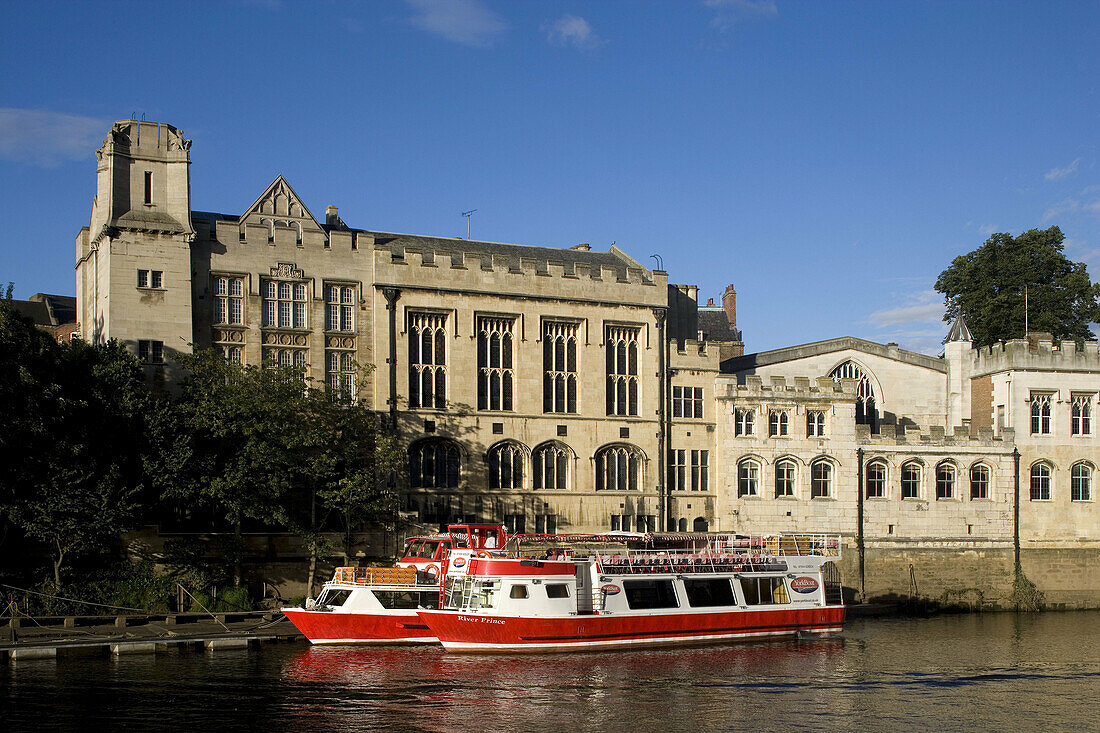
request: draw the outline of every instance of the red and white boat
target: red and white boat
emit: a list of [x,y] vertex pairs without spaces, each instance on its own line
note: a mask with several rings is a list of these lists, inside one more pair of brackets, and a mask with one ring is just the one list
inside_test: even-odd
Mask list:
[[452,550],[457,548],[473,557],[486,556],[502,547],[507,539],[503,527],[495,525],[454,525],[445,533],[408,539],[402,557],[393,568],[346,567],[336,568],[332,580],[326,583],[317,600],[307,600],[306,608],[282,608],[287,618],[314,644],[359,644],[436,643],[436,639],[418,615],[418,610],[438,608],[441,594],[441,572]]
[[[836,563],[840,553],[839,537],[819,535],[775,536],[752,538],[710,534],[563,538],[535,558],[521,549],[502,556],[478,557],[475,551],[454,549],[450,554],[450,567],[460,563],[462,574],[446,571],[443,608],[419,610],[419,616],[448,651],[484,653],[553,652],[719,643],[740,639],[840,632],[845,615]],[[626,544],[628,549],[610,549],[615,542]]]

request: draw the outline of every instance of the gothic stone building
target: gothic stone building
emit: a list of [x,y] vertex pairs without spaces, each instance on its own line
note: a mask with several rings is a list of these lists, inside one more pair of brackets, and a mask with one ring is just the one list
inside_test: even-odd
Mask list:
[[[697,306],[695,287],[670,285],[666,272],[645,268],[617,247],[600,253],[583,244],[561,249],[392,233],[348,227],[332,205],[321,223],[281,175],[242,213],[193,212],[190,203],[190,142],[170,125],[125,120],[115,124],[97,154],[97,188],[90,223],[76,238],[79,315],[86,339],[118,339],[134,350],[154,378],[174,380],[172,354],[216,347],[234,362],[306,365],[310,378],[371,405],[400,435],[409,457],[402,493],[407,517],[431,524],[457,520],[501,521],[517,531],[652,530],[672,526],[716,527],[714,387],[720,360],[742,352],[733,314],[735,293],[726,292],[725,307]],[[377,365],[360,384],[356,364]]]
[[[729,287],[718,304],[699,305],[695,287],[671,285],[664,271],[647,269],[620,249],[535,247],[350,228],[332,205],[319,222],[285,179],[277,177],[243,213],[193,212],[190,203],[190,142],[170,125],[132,121],[116,122],[97,154],[97,187],[90,224],[77,235],[77,315],[85,339],[119,338],[145,362],[152,378],[174,380],[172,354],[215,347],[233,361],[305,365],[312,379],[369,404],[400,437],[409,461],[400,486],[406,518],[430,525],[459,519],[503,522],[516,531],[652,530],[821,531],[841,533],[857,551],[846,554],[845,582],[869,596],[907,593],[1002,601],[1010,594],[1017,559],[1048,595],[1074,605],[1095,605],[1100,597],[1100,535],[1094,492],[1100,445],[1094,420],[1100,386],[1100,355],[1095,341],[1080,350],[1039,335],[981,350],[973,348],[964,323],[955,323],[940,359],[850,337],[746,355],[737,326],[735,292]],[[375,364],[376,370],[361,378],[355,364]]]

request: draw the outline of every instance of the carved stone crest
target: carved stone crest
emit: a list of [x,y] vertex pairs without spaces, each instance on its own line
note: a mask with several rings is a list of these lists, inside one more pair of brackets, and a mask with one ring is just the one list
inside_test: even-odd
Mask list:
[[293,263],[279,263],[270,269],[271,277],[282,279],[300,280],[304,279],[304,272],[296,267]]

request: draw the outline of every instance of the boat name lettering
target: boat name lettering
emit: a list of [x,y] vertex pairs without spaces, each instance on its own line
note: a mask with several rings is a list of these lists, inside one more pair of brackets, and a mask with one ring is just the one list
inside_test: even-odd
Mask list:
[[790,586],[793,591],[800,593],[812,593],[817,591],[819,586],[818,581],[812,577],[808,576],[800,576],[790,580]]
[[503,619],[499,619],[486,617],[459,615],[457,617],[457,621],[464,621],[485,623],[492,624],[499,624],[503,625],[505,623]]

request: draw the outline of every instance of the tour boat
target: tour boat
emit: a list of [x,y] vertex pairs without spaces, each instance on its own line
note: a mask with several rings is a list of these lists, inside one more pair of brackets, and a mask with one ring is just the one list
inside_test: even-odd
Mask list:
[[[306,608],[285,608],[281,610],[312,644],[328,644],[437,643],[436,639],[418,615],[418,609],[438,608],[441,595],[441,570],[453,548],[485,556],[503,546],[507,538],[503,527],[495,525],[452,525],[446,533],[408,539],[402,557],[394,567],[382,568],[356,567],[338,567],[316,600],[307,599]],[[461,568],[452,568],[453,572],[462,573]]]
[[841,553],[838,536],[810,535],[772,536],[755,538],[715,534],[685,535],[646,535],[643,540],[608,535],[587,539],[587,548],[568,541],[551,542],[544,553],[510,552],[503,556],[480,557],[469,549],[452,549],[448,566],[461,565],[461,573],[446,572],[442,608],[419,610],[419,618],[448,651],[480,653],[555,652],[719,643],[746,639],[840,632],[845,613],[836,563]]

